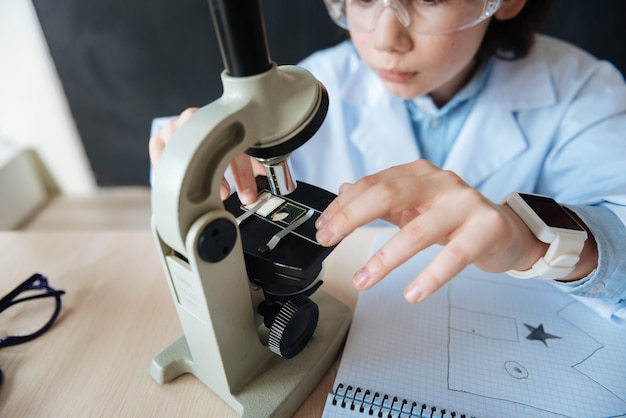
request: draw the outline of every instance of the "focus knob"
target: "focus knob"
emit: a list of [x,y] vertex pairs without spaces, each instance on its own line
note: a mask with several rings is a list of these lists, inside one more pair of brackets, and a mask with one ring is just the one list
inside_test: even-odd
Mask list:
[[290,299],[285,302],[263,303],[259,306],[259,311],[264,317],[264,323],[269,329],[268,346],[271,351],[285,359],[289,359],[297,355],[307,345],[315,331],[319,317],[319,309],[317,305],[306,296],[299,295]]

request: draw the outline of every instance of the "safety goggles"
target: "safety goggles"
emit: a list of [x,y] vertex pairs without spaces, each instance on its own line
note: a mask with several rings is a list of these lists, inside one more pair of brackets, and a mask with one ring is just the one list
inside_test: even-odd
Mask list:
[[474,26],[492,16],[501,6],[503,0],[361,0],[324,0],[327,9],[334,22],[344,29],[357,32],[368,32],[374,29],[380,16],[388,7],[405,27],[417,33],[430,35],[451,33]]

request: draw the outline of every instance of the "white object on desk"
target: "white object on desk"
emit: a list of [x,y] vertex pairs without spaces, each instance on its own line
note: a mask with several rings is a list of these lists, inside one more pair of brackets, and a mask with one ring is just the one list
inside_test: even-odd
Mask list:
[[77,128],[33,4],[32,0],[1,0],[0,8],[0,135],[10,139],[21,146],[34,149],[45,163],[62,192],[67,195],[84,195],[96,191],[96,182],[87,157]]
[[48,195],[33,158],[32,152],[12,147],[0,140],[0,230],[15,229],[32,215],[46,202]]

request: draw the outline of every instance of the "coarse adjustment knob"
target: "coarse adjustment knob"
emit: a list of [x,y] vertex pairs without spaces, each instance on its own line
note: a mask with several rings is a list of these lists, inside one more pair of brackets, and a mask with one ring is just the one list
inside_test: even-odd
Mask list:
[[315,331],[319,317],[319,308],[313,301],[306,296],[298,295],[284,302],[272,302],[274,303],[263,302],[259,307],[259,313],[264,316],[264,324],[269,328],[268,345],[269,349],[274,353],[286,359],[294,358],[307,345]]

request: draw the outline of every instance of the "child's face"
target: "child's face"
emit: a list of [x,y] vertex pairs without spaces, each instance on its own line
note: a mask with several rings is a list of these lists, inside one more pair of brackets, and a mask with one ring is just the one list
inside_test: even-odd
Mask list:
[[450,100],[454,95],[467,81],[475,66],[475,55],[481,43],[487,28],[489,19],[471,28],[443,35],[426,35],[414,33],[402,25],[390,8],[385,8],[379,18],[375,29],[370,32],[351,32],[350,35],[357,50],[364,61],[380,78],[389,92],[398,97],[409,99],[428,94],[440,107]]

